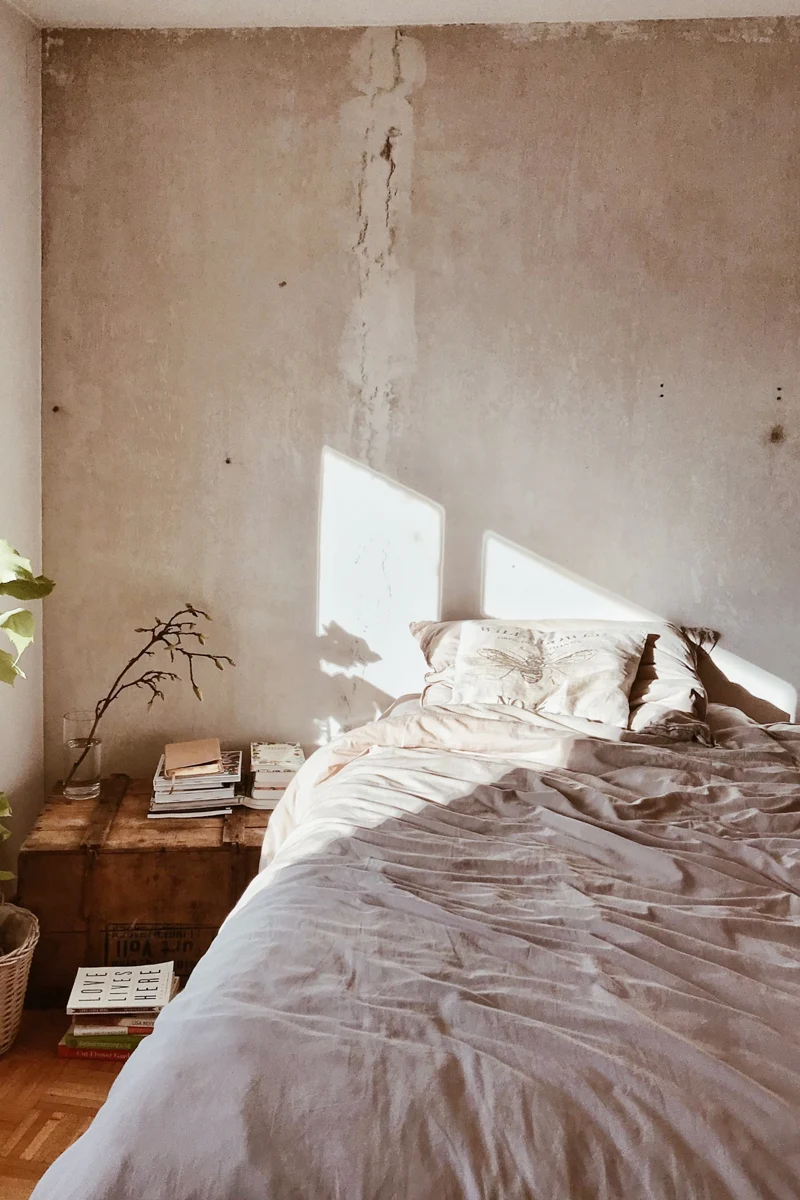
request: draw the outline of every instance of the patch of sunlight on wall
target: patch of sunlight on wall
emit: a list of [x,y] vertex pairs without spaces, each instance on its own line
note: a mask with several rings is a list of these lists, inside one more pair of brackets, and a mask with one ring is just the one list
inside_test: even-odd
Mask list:
[[[440,612],[444,512],[437,503],[325,446],[322,456],[319,528],[317,631],[321,641],[321,670],[328,674],[358,676],[390,698],[421,690],[421,656],[407,628],[411,620],[438,619]],[[350,662],[341,653],[326,659],[325,640],[336,629],[338,643],[349,640],[357,648]]]
[[[491,531],[484,533],[482,577],[482,613],[487,617],[530,620],[554,618],[567,618],[593,620],[661,620],[665,618],[626,600]],[[714,663],[728,680],[794,719],[797,708],[797,691],[791,684],[721,647],[716,647],[711,656]],[[725,696],[720,695],[720,701],[728,702]]]
[[[760,698],[774,706],[791,721],[797,720],[798,691],[789,683],[746,660],[728,651],[721,645],[714,649],[711,656],[714,663],[729,681],[743,688],[752,695]],[[764,721],[779,719],[774,715],[764,715]],[[736,696],[732,696],[729,702],[737,706]],[[754,713],[755,719],[762,719]]]
[[482,579],[482,613],[488,617],[539,620],[552,618],[598,620],[642,620],[655,618],[655,614],[634,605],[598,587],[557,565],[488,530],[484,535]]

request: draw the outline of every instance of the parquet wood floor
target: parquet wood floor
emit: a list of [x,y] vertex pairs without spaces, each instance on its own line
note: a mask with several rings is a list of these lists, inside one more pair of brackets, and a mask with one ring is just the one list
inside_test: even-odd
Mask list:
[[45,1012],[25,1011],[20,1032],[14,1045],[0,1060],[0,1200],[28,1200],[36,1182],[53,1160],[85,1130],[102,1104],[122,1064],[113,1062],[68,1060],[58,1059],[55,1046],[69,1024],[63,1011]]

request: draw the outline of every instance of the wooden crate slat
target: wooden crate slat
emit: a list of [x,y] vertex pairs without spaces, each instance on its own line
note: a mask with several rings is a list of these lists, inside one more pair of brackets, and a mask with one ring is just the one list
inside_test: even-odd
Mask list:
[[162,850],[166,847],[197,850],[221,848],[223,843],[224,817],[193,819],[147,820],[152,786],[144,781],[134,781],[121,803],[104,848],[109,852],[139,850],[146,852]]
[[129,776],[121,774],[117,774],[103,781],[100,799],[96,804],[81,842],[83,849],[96,850],[103,846],[108,836],[129,783]]
[[19,902],[38,915],[42,931],[32,967],[29,999],[33,1004],[64,1004],[78,966],[156,961],[174,957],[180,974],[187,974],[209,945],[222,921],[257,871],[261,845],[270,813],[236,808],[229,817],[192,820],[148,821],[151,781],[116,776],[105,782],[99,801],[68,801],[58,789],[50,798],[21,851],[19,863]]

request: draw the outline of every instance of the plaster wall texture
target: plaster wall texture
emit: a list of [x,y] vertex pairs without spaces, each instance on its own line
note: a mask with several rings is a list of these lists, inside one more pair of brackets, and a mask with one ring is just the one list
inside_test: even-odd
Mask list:
[[261,27],[268,26],[349,27],[373,23],[384,25],[506,24],[516,22],[611,22],[718,17],[796,15],[800,12],[799,0],[562,0],[556,12],[549,0],[382,0],[379,6],[372,0],[271,0],[268,6],[261,0],[13,0],[43,27],[154,29]]
[[[41,308],[40,233],[41,74],[40,36],[33,24],[0,0],[0,534],[40,567],[41,550],[40,312]],[[26,653],[22,665],[28,678],[0,688],[0,791],[5,791],[13,806],[13,818],[5,823],[12,829],[12,837],[0,847],[0,867],[10,868],[20,843],[41,805],[43,753],[42,730],[42,651],[38,641]],[[30,605],[40,619],[41,604]],[[14,600],[0,608],[17,607]]]
[[800,550],[800,409],[798,405],[800,22],[735,21],[611,25],[164,33],[60,31],[46,35],[44,71],[44,504],[46,564],[59,582],[46,614],[46,735],[50,773],[57,773],[60,713],[93,702],[137,643],[131,629],[189,599],[214,612],[214,646],[237,659],[237,669],[207,680],[204,705],[178,689],[147,715],[141,695],[123,697],[104,728],[109,767],[148,771],[164,739],[214,731],[233,744],[261,735],[314,742],[418,681],[420,660],[402,625],[410,616],[475,615],[504,588],[488,566],[573,579],[671,619],[721,629],[728,649],[795,686],[800,682],[800,642],[795,634]]

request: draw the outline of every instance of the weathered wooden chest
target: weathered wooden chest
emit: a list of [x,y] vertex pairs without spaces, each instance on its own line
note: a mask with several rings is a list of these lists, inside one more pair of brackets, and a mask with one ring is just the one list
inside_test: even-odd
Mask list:
[[151,782],[117,775],[104,782],[99,800],[66,800],[58,790],[51,796],[21,850],[18,869],[18,900],[40,918],[41,935],[31,970],[28,1004],[48,1007],[64,1005],[79,965],[120,965],[175,960],[177,973],[185,978],[208,947],[223,920],[258,869],[260,851],[269,813],[239,808],[227,817],[149,821],[146,817],[151,791]]

